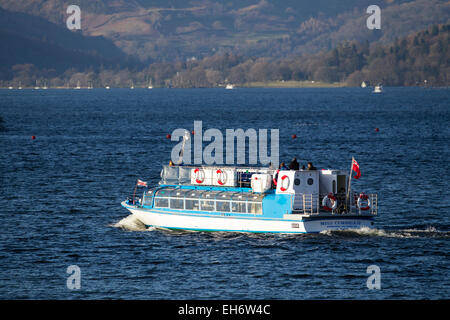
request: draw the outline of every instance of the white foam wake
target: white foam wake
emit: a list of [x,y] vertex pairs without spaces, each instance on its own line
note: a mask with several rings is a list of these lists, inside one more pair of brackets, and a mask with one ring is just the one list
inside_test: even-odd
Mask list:
[[320,233],[324,235],[335,236],[370,236],[375,237],[398,238],[410,238],[433,237],[449,237],[449,232],[442,231],[438,231],[435,227],[429,227],[423,230],[419,229],[389,230],[364,228],[358,229],[336,230],[325,230]]
[[118,222],[112,225],[114,227],[120,228],[131,231],[151,231],[155,229],[153,228],[147,228],[144,223],[143,223],[133,214],[130,215],[122,219]]

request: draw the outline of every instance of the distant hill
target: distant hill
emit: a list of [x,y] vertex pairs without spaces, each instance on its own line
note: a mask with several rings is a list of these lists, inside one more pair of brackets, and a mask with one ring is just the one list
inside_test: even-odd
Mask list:
[[12,66],[22,64],[32,64],[38,68],[52,69],[58,72],[63,72],[67,69],[71,68],[84,69],[97,67],[101,65],[112,66],[119,64],[125,65],[127,61],[127,56],[109,40],[101,36],[91,37],[84,36],[80,33],[74,32],[41,18],[22,13],[8,11],[0,8],[0,40],[2,44],[0,48],[0,71],[4,76]]
[[[363,41],[388,43],[436,23],[448,23],[450,15],[450,2],[445,0],[344,0],[337,1],[325,0],[177,0],[77,0],[82,12],[82,33],[87,36],[104,36],[129,55],[137,56],[143,61],[171,62],[177,60],[185,60],[192,57],[201,58],[227,52],[249,56],[266,57],[286,57],[318,52],[331,49],[343,41]],[[64,27],[67,16],[65,8],[74,1],[54,0],[0,0],[0,6],[9,10],[25,13],[40,17]],[[382,29],[374,31],[366,29],[366,8],[372,4],[378,4],[382,10]]]

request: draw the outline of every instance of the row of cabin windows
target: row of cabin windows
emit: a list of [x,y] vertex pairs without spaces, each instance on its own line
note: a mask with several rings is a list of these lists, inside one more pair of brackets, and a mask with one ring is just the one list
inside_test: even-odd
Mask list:
[[[262,202],[230,201],[210,200],[188,199],[155,197],[155,208],[168,208],[181,210],[204,211],[210,211],[239,213],[262,214]],[[150,197],[145,197],[144,205],[150,205],[151,203]]]

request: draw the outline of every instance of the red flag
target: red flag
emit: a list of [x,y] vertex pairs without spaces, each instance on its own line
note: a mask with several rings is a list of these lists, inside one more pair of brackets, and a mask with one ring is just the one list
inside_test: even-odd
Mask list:
[[353,176],[353,178],[358,179],[360,178],[361,174],[360,168],[358,163],[357,162],[353,157],[352,160],[352,170],[356,172],[356,176]]
[[147,182],[143,181],[138,179],[137,181],[137,185],[140,186],[148,187],[147,186]]

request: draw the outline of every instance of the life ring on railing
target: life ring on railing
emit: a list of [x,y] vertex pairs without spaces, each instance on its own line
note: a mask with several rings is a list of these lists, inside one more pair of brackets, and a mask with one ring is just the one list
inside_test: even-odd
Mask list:
[[[216,171],[216,173],[218,176],[218,177],[217,181],[219,185],[224,185],[227,181],[227,176],[226,172],[223,171],[219,169],[219,170]],[[223,176],[223,180],[222,181],[221,176]]]
[[[357,201],[357,207],[361,210],[365,211],[370,209],[371,207],[371,203],[370,199],[367,194],[361,193]],[[361,207],[361,204],[362,200],[367,200],[367,205],[365,207]]]
[[[337,208],[338,204],[338,202],[335,196],[331,193],[330,193],[324,197],[322,201],[322,206],[324,210],[329,211],[333,211]],[[328,206],[328,201],[330,201],[331,205],[331,207]]]
[[198,168],[197,168],[194,170],[195,178],[196,183],[201,184],[204,182],[205,178],[205,176],[204,171]]
[[277,170],[273,177],[273,182],[276,187],[277,185],[277,181],[278,175],[280,170],[278,168]]
[[[284,192],[285,190],[286,192],[290,185],[290,180],[288,176],[287,175],[284,175],[281,177],[281,181],[280,190]],[[284,187],[284,182],[287,178],[287,185],[288,186]]]

